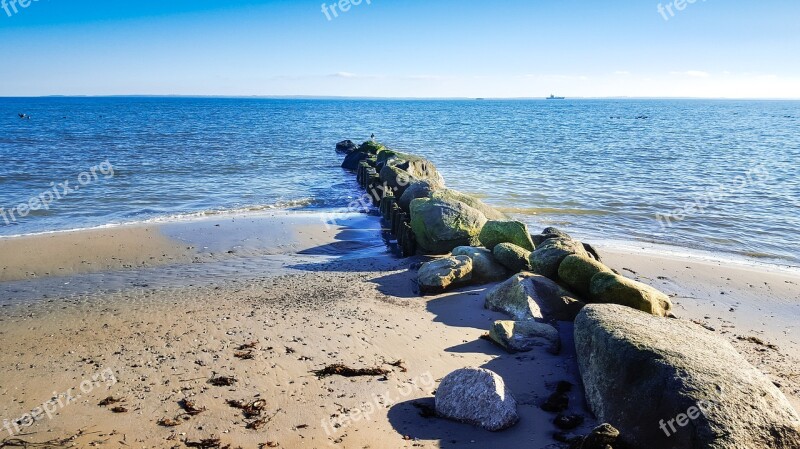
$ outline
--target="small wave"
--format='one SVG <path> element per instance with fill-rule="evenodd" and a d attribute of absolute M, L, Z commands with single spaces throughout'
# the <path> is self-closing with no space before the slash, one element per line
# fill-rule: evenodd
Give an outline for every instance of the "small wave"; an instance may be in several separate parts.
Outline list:
<path fill-rule="evenodd" d="M 508 207 L 501 207 L 497 209 L 505 213 L 525 215 L 541 215 L 545 214 L 554 215 L 556 214 L 561 215 L 594 215 L 596 216 L 609 215 L 613 214 L 607 211 L 586 209 L 556 208 L 530 208 Z"/>
<path fill-rule="evenodd" d="M 0 235 L 0 239 L 4 239 L 33 236 L 106 229 L 125 226 L 131 226 L 145 224 L 156 224 L 189 221 L 212 217 L 229 216 L 270 211 L 297 210 L 319 205 L 319 201 L 313 198 L 304 198 L 292 200 L 282 200 L 271 204 L 247 206 L 229 209 L 213 209 L 158 216 L 146 219 L 115 222 L 94 226 L 64 229 L 50 230 L 10 235 Z"/>

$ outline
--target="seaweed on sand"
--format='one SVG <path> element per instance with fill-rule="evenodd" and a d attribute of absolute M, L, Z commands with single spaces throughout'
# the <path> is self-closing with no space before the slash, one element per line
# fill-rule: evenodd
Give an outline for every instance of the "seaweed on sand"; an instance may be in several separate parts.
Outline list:
<path fill-rule="evenodd" d="M 361 368 L 357 369 L 346 366 L 342 364 L 333 364 L 319 370 L 310 371 L 313 373 L 320 379 L 332 376 L 352 377 L 365 376 L 377 376 L 389 374 L 390 371 L 379 367 L 369 368 Z"/>

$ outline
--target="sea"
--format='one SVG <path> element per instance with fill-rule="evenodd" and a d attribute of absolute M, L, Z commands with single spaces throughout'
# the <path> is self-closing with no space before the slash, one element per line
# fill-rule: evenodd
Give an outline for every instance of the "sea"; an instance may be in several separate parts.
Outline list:
<path fill-rule="evenodd" d="M 359 142 L 374 137 L 391 148 L 421 155 L 435 162 L 450 188 L 469 193 L 523 221 L 536 233 L 546 226 L 557 226 L 584 240 L 701 252 L 787 266 L 800 266 L 800 101 L 579 99 L 553 100 L 402 100 L 137 97 L 48 97 L 44 98 L 0 98 L 0 238 L 147 222 L 166 222 L 270 210 L 343 211 L 360 196 L 354 177 L 340 168 L 342 156 L 333 151 L 336 143 L 347 138 Z"/>

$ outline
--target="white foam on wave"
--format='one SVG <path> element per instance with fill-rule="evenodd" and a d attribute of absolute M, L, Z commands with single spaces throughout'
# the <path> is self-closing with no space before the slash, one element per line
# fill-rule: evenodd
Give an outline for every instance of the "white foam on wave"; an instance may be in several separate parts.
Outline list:
<path fill-rule="evenodd" d="M 301 210 L 316 203 L 314 198 L 304 198 L 295 200 L 279 201 L 273 204 L 249 206 L 231 209 L 215 209 L 158 216 L 145 219 L 106 223 L 101 225 L 54 230 L 41 231 L 8 235 L 0 235 L 0 239 L 5 239 L 87 231 L 151 224 L 163 224 L 185 222 L 213 218 L 219 218 L 229 216 L 254 215 L 266 212 Z M 320 209 L 312 213 L 322 213 L 325 209 Z"/>

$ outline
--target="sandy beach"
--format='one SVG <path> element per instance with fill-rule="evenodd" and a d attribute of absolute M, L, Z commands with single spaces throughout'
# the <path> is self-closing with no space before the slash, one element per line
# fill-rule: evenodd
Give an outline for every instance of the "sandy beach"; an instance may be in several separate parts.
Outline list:
<path fill-rule="evenodd" d="M 350 216 L 329 229 L 312 213 L 275 213 L 258 216 L 223 217 L 150 226 L 0 240 L 0 265 L 3 269 L 0 360 L 0 416 L 5 420 L 2 438 L 32 442 L 61 441 L 61 447 L 213 447 L 358 448 L 555 447 L 553 416 L 538 407 L 561 380 L 580 385 L 569 324 L 559 328 L 565 349 L 556 357 L 542 350 L 512 355 L 482 338 L 492 321 L 504 316 L 483 308 L 483 298 L 491 285 L 468 287 L 442 295 L 421 297 L 416 290 L 414 266 L 425 258 L 399 259 L 383 241 L 378 217 Z M 673 297 L 678 315 L 697 322 L 728 338 L 750 362 L 769 375 L 796 407 L 800 406 L 800 338 L 795 319 L 800 313 L 800 273 L 790 270 L 598 245 L 609 267 L 662 289 Z M 500 434 L 424 415 L 442 376 L 465 366 L 486 367 L 502 375 L 519 402 L 520 424 Z M 385 370 L 386 374 L 358 377 L 319 377 L 312 372 L 333 364 Z M 580 386 L 571 391 L 570 411 L 587 417 L 576 435 L 597 425 L 586 408 Z M 63 257 L 43 257 L 10 249 L 54 245 L 63 249 Z M 14 422 L 33 412 L 38 415 L 33 425 L 15 428 Z M 255 406 L 257 410 L 236 408 L 230 404 Z M 125 238 L 136 244 L 114 245 Z"/>

